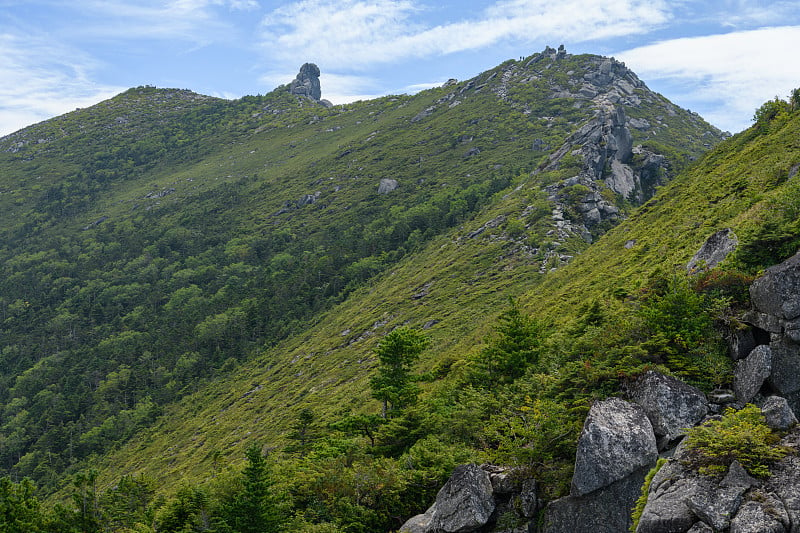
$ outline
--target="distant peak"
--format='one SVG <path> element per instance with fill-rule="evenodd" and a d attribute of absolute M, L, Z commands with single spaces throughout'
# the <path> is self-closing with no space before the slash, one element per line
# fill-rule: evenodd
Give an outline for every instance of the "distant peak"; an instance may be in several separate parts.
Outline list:
<path fill-rule="evenodd" d="M 289 92 L 298 95 L 305 96 L 316 101 L 320 101 L 321 97 L 321 87 L 319 79 L 320 73 L 319 67 L 313 63 L 306 63 L 302 65 L 296 78 L 291 83 L 289 87 Z"/>

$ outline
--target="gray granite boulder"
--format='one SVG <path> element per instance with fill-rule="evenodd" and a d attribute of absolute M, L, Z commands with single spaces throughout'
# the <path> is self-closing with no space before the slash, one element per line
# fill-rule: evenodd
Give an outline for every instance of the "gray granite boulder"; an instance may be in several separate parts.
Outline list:
<path fill-rule="evenodd" d="M 766 345 L 759 345 L 744 359 L 737 363 L 734 375 L 734 392 L 739 403 L 742 406 L 752 401 L 755 396 L 760 390 L 766 379 L 771 375 L 772 365 L 772 355 L 770 347 Z"/>
<path fill-rule="evenodd" d="M 770 344 L 771 356 L 771 372 L 768 379 L 768 383 L 772 386 L 774 390 L 780 394 L 785 396 L 795 392 L 800 391 L 800 346 L 783 335 L 773 334 Z"/>
<path fill-rule="evenodd" d="M 789 530 L 792 533 L 800 533 L 800 458 L 791 455 L 786 457 L 777 464 L 771 469 L 772 475 L 766 483 L 763 492 L 772 492 L 783 505 L 782 506 L 788 516 L 791 527 Z"/>
<path fill-rule="evenodd" d="M 708 414 L 708 403 L 704 394 L 699 390 L 675 378 L 651 370 L 643 374 L 630 386 L 629 391 L 630 400 L 640 406 L 644 411 L 652 425 L 655 434 L 660 444 L 659 449 L 664 449 L 670 441 L 685 434 L 685 429 L 693 426 Z"/>
<path fill-rule="evenodd" d="M 631 510 L 639 496 L 644 478 L 649 468 L 643 468 L 601 489 L 584 496 L 569 496 L 550 502 L 546 508 L 543 533 L 615 533 L 628 531 L 632 523 Z"/>
<path fill-rule="evenodd" d="M 435 506 L 435 511 L 432 516 L 431 525 L 432 530 L 450 533 L 459 533 L 475 531 L 486 524 L 489 520 L 495 508 L 492 485 L 489 474 L 476 464 L 457 466 L 450 478 L 437 495 Z"/>
<path fill-rule="evenodd" d="M 386 194 L 395 190 L 399 187 L 398 181 L 393 179 L 388 178 L 384 178 L 380 180 L 377 193 L 382 194 Z"/>
<path fill-rule="evenodd" d="M 575 496 L 585 495 L 626 477 L 644 467 L 650 467 L 655 463 L 658 453 L 653 427 L 642 408 L 635 404 L 616 398 L 610 398 L 593 404 L 585 421 L 579 440 L 570 495 Z"/>
<path fill-rule="evenodd" d="M 403 524 L 399 530 L 399 533 L 430 533 L 431 529 L 431 524 L 435 510 L 435 503 L 424 513 L 415 516 L 409 519 Z"/>
<path fill-rule="evenodd" d="M 758 493 L 758 501 L 751 500 L 744 503 L 730 523 L 730 533 L 787 533 L 790 527 L 788 514 L 779 499 L 773 494 Z"/>
<path fill-rule="evenodd" d="M 744 499 L 745 492 L 756 482 L 746 474 L 738 463 L 734 463 L 723 481 L 719 482 L 713 477 L 700 475 L 685 466 L 678 459 L 670 461 L 661 468 L 651 482 L 648 500 L 637 527 L 637 533 L 683 533 L 696 526 L 698 521 L 712 527 L 714 531 L 720 531 L 729 527 L 731 518 L 736 514 Z"/>
<path fill-rule="evenodd" d="M 787 430 L 798 423 L 798 421 L 785 398 L 778 396 L 769 396 L 766 400 L 761 408 L 763 414 L 765 418 L 765 423 L 772 429 L 783 431 Z"/>
<path fill-rule="evenodd" d="M 784 320 L 792 320 L 800 317 L 800 253 L 780 264 L 767 269 L 764 274 L 753 282 L 750 288 L 750 294 L 753 305 L 759 312 L 775 316 Z"/>
<path fill-rule="evenodd" d="M 738 239 L 734 232 L 729 228 L 715 232 L 710 236 L 688 263 L 686 268 L 690 273 L 699 269 L 710 269 L 715 267 L 731 253 L 735 249 L 738 244 Z"/>
<path fill-rule="evenodd" d="M 636 529 L 637 533 L 682 533 L 688 531 L 698 520 L 688 504 L 688 497 L 710 491 L 711 483 L 709 479 L 690 475 L 690 471 L 678 461 L 670 460 L 656 473 L 651 482 L 647 502 Z"/>

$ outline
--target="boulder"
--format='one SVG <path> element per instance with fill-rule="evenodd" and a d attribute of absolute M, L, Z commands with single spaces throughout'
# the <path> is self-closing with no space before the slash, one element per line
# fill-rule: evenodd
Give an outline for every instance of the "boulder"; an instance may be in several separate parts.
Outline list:
<path fill-rule="evenodd" d="M 757 311 L 775 316 L 784 320 L 791 320 L 800 317 L 800 252 L 791 258 L 778 265 L 768 268 L 763 275 L 754 281 L 750 288 L 751 301 Z"/>
<path fill-rule="evenodd" d="M 701 269 L 712 269 L 728 256 L 738 246 L 738 239 L 734 232 L 729 228 L 715 232 L 709 237 L 701 247 L 699 251 L 694 255 L 687 265 L 687 271 L 692 272 Z"/>
<path fill-rule="evenodd" d="M 539 500 L 537 496 L 537 484 L 535 480 L 530 478 L 523 481 L 521 485 L 519 494 L 515 503 L 515 506 L 524 517 L 530 519 L 534 517 L 539 507 Z"/>
<path fill-rule="evenodd" d="M 777 334 L 772 334 L 770 343 L 771 359 L 771 371 L 767 381 L 773 389 L 782 395 L 788 395 L 795 392 L 800 391 L 800 357 L 800 346 L 784 336 Z"/>
<path fill-rule="evenodd" d="M 435 503 L 424 513 L 415 516 L 406 521 L 399 530 L 399 533 L 429 533 L 431 530 L 431 524 L 433 516 L 435 512 Z"/>
<path fill-rule="evenodd" d="M 395 190 L 400 186 L 397 180 L 386 178 L 380 180 L 378 188 L 378 194 L 387 194 Z"/>
<path fill-rule="evenodd" d="M 432 513 L 431 530 L 449 533 L 458 533 L 475 531 L 487 524 L 495 508 L 492 485 L 489 474 L 479 466 L 474 464 L 457 466 L 450 478 L 437 495 L 434 512 Z"/>
<path fill-rule="evenodd" d="M 647 502 L 637 528 L 638 533 L 675 533 L 688 531 L 694 527 L 701 527 L 696 524 L 697 520 L 717 531 L 725 530 L 743 502 L 745 492 L 757 482 L 747 474 L 737 462 L 732 465 L 724 479 L 718 483 L 714 477 L 700 475 L 683 465 L 679 453 L 675 460 L 671 460 L 660 469 L 652 479 Z M 701 528 L 695 531 L 705 531 Z"/>
<path fill-rule="evenodd" d="M 770 376 L 772 367 L 772 355 L 770 347 L 766 345 L 760 345 L 755 348 L 746 358 L 738 362 L 734 374 L 734 380 L 733 389 L 738 402 L 742 406 L 752 401 L 755 396 L 760 390 L 766 379 Z"/>
<path fill-rule="evenodd" d="M 629 390 L 630 399 L 642 408 L 651 423 L 655 434 L 659 441 L 660 449 L 665 448 L 670 441 L 685 434 L 685 429 L 694 425 L 705 417 L 708 412 L 708 403 L 704 394 L 699 390 L 675 378 L 650 370 L 638 378 L 631 386 Z"/>
<path fill-rule="evenodd" d="M 710 478 L 691 475 L 689 470 L 676 460 L 669 460 L 656 474 L 651 481 L 647 503 L 640 518 L 636 531 L 640 533 L 673 533 L 686 532 L 697 522 L 697 518 L 688 505 L 688 497 L 710 491 L 712 483 Z"/>
<path fill-rule="evenodd" d="M 579 438 L 574 471 L 570 495 L 575 496 L 582 496 L 622 479 L 643 468 L 652 466 L 656 461 L 658 454 L 653 428 L 643 409 L 637 405 L 617 398 L 610 398 L 594 404 L 590 410 Z"/>
<path fill-rule="evenodd" d="M 583 496 L 569 496 L 550 502 L 546 508 L 543 533 L 615 533 L 628 531 L 632 523 L 631 511 L 640 494 L 642 482 L 649 468 L 644 468 L 604 488 Z"/>
<path fill-rule="evenodd" d="M 730 533 L 787 533 L 789 524 L 788 515 L 782 503 L 772 494 L 765 495 L 761 494 L 760 501 L 749 501 L 744 503 L 730 523 Z"/>
<path fill-rule="evenodd" d="M 731 518 L 736 514 L 743 501 L 743 496 L 748 487 L 737 486 L 730 487 L 712 486 L 710 491 L 696 491 L 686 499 L 687 506 L 698 519 L 709 525 L 716 531 L 721 531 L 729 527 Z"/>
<path fill-rule="evenodd" d="M 778 396 L 769 396 L 761 408 L 766 424 L 773 429 L 783 431 L 787 430 L 799 422 L 785 398 Z"/>

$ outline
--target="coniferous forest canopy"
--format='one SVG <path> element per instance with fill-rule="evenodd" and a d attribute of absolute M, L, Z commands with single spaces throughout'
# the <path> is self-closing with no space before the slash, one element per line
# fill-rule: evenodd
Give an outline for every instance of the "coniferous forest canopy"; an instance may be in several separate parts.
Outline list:
<path fill-rule="evenodd" d="M 678 376 L 706 391 L 730 385 L 733 374 L 718 327 L 749 303 L 747 288 L 759 271 L 794 254 L 800 244 L 798 190 L 797 95 L 764 103 L 749 130 L 730 138 L 645 87 L 602 80 L 633 126 L 631 168 L 657 159 L 656 195 L 622 195 L 611 187 L 611 158 L 592 188 L 572 178 L 587 170 L 581 152 L 569 141 L 597 115 L 596 95 L 579 93 L 577 80 L 593 80 L 602 57 L 534 55 L 467 80 L 426 91 L 328 107 L 280 88 L 268 94 L 227 101 L 180 90 L 141 87 L 0 139 L 1 276 L 0 281 L 0 517 L 16 531 L 292 531 L 367 532 L 396 530 L 409 517 L 425 510 L 457 464 L 482 461 L 517 467 L 535 477 L 550 500 L 568 493 L 578 434 L 592 400 L 618 394 L 626 381 L 652 367 Z M 684 265 L 709 235 L 724 226 L 735 229 L 741 244 L 720 267 L 688 275 Z M 584 205 L 594 193 L 620 215 L 587 224 Z"/>

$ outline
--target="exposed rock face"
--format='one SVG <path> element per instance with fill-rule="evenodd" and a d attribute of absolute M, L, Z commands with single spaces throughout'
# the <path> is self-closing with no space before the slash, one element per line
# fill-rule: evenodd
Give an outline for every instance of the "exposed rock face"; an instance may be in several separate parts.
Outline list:
<path fill-rule="evenodd" d="M 544 533 L 615 533 L 628 531 L 631 524 L 631 511 L 639 495 L 642 483 L 649 468 L 643 468 L 601 490 L 582 496 L 568 496 L 551 502 L 546 508 Z"/>
<path fill-rule="evenodd" d="M 670 461 L 660 469 L 651 482 L 648 500 L 637 528 L 637 533 L 681 533 L 692 530 L 698 520 L 715 531 L 720 531 L 729 527 L 731 518 L 735 515 L 744 500 L 744 493 L 757 483 L 735 461 L 731 466 L 728 473 L 721 482 L 712 477 L 699 475 L 682 464 L 680 454 L 676 454 L 676 458 Z"/>
<path fill-rule="evenodd" d="M 611 484 L 655 463 L 658 453 L 652 426 L 643 409 L 636 405 L 617 398 L 609 398 L 593 405 L 586 419 L 579 440 L 571 491 L 571 496 L 581 496 Z"/>
<path fill-rule="evenodd" d="M 321 97 L 321 87 L 319 79 L 320 74 L 320 70 L 316 64 L 310 63 L 306 63 L 302 65 L 296 78 L 290 83 L 289 92 L 296 95 L 305 96 L 316 101 L 320 101 Z"/>
<path fill-rule="evenodd" d="M 606 179 L 606 183 L 612 190 L 626 197 L 633 191 L 636 185 L 632 170 L 623 168 L 622 164 L 629 162 L 633 153 L 632 136 L 626 124 L 626 117 L 622 107 L 609 104 L 599 105 L 596 117 L 587 123 L 570 136 L 558 151 L 550 156 L 550 162 L 545 169 L 555 168 L 565 155 L 579 151 L 585 163 L 585 169 L 593 180 Z M 611 175 L 606 177 L 604 174 L 608 166 L 611 166 Z"/>
<path fill-rule="evenodd" d="M 699 390 L 675 378 L 651 370 L 642 375 L 630 386 L 629 393 L 631 401 L 641 406 L 651 423 L 659 444 L 659 449 L 664 449 L 673 440 L 685 434 L 685 429 L 694 425 L 705 417 L 708 412 L 708 403 L 704 394 Z"/>
<path fill-rule="evenodd" d="M 711 235 L 702 246 L 699 251 L 695 254 L 687 265 L 687 270 L 691 272 L 701 268 L 710 269 L 715 267 L 731 253 L 735 249 L 738 244 L 738 239 L 734 232 L 728 228 L 717 232 Z"/>
<path fill-rule="evenodd" d="M 591 231 L 605 221 L 617 221 L 622 217 L 619 208 L 601 194 L 604 187 L 634 202 L 642 202 L 650 198 L 669 173 L 666 158 L 638 146 L 634 147 L 623 106 L 615 104 L 604 93 L 592 100 L 597 109 L 595 117 L 570 136 L 557 151 L 551 154 L 547 162 L 534 172 L 538 173 L 559 169 L 565 156 L 579 157 L 583 165 L 577 175 L 546 187 L 549 199 L 555 203 L 556 210 L 562 214 L 570 211 L 568 204 L 569 188 L 578 184 L 590 190 L 574 209 L 579 215 L 556 223 L 560 239 L 570 235 L 580 235 L 589 242 L 593 241 Z"/>

